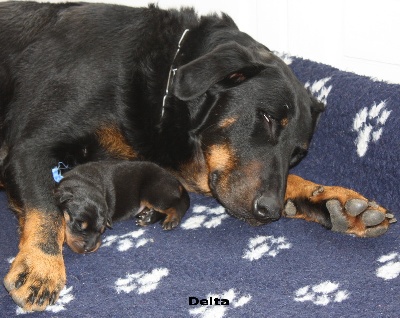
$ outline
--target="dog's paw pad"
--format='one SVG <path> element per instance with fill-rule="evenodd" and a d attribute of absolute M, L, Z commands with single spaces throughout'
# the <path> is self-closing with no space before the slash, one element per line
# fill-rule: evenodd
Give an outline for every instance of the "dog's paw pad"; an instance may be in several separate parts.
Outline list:
<path fill-rule="evenodd" d="M 348 230 L 349 226 L 349 222 L 344 214 L 342 213 L 343 209 L 341 203 L 337 200 L 331 200 L 327 201 L 326 206 L 330 215 L 332 224 L 332 230 L 338 232 L 345 232 Z"/>
<path fill-rule="evenodd" d="M 297 211 L 296 207 L 292 201 L 290 200 L 288 200 L 285 205 L 284 210 L 285 215 L 288 217 L 294 217 L 296 215 Z"/>
<path fill-rule="evenodd" d="M 368 202 L 364 200 L 358 199 L 351 199 L 346 202 L 345 207 L 347 213 L 354 217 L 357 216 L 363 212 L 368 208 Z"/>
<path fill-rule="evenodd" d="M 385 209 L 384 209 L 374 202 L 360 199 L 349 199 L 343 206 L 339 200 L 333 199 L 326 202 L 326 206 L 330 216 L 333 231 L 345 233 L 350 233 L 365 237 L 375 237 L 384 234 L 388 229 L 389 224 L 397 221 L 393 214 L 387 213 Z"/>
<path fill-rule="evenodd" d="M 386 219 L 385 214 L 377 210 L 367 210 L 362 214 L 362 218 L 361 218 L 364 224 L 368 227 L 375 226 L 379 224 Z"/>

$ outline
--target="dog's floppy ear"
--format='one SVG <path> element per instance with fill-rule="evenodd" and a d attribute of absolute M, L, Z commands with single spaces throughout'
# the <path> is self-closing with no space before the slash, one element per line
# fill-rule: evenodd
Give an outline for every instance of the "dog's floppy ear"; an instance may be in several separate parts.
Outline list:
<path fill-rule="evenodd" d="M 179 99 L 185 101 L 193 99 L 201 95 L 207 91 L 210 86 L 226 78 L 237 84 L 243 81 L 252 73 L 251 70 L 259 72 L 262 65 L 256 61 L 256 56 L 252 54 L 251 50 L 234 42 L 230 42 L 218 46 L 210 52 L 178 68 L 175 75 L 173 90 L 173 94 Z"/>
<path fill-rule="evenodd" d="M 54 196 L 57 204 L 61 204 L 64 203 L 73 198 L 73 194 L 71 192 L 63 190 L 57 189 L 56 189 L 54 193 Z"/>

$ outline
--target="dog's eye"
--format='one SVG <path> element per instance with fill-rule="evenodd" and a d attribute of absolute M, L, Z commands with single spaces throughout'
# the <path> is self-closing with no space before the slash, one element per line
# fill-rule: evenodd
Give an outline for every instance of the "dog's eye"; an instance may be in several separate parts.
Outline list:
<path fill-rule="evenodd" d="M 272 116 L 264 112 L 263 111 L 262 115 L 264 119 L 268 124 L 272 124 L 273 119 L 274 120 Z"/>
<path fill-rule="evenodd" d="M 265 127 L 271 137 L 272 134 L 273 136 L 276 120 L 273 116 L 268 113 L 264 111 L 260 111 L 260 114 Z"/>
<path fill-rule="evenodd" d="M 86 229 L 87 229 L 88 225 L 88 223 L 84 221 L 77 221 L 79 220 L 75 221 L 75 225 L 78 230 L 83 231 Z"/>

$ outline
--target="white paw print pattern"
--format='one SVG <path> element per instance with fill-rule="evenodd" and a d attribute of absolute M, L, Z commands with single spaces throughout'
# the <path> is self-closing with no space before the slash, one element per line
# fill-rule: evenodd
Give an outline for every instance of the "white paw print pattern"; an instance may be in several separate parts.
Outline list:
<path fill-rule="evenodd" d="M 349 298 L 350 293 L 346 290 L 339 290 L 340 285 L 339 283 L 328 281 L 326 281 L 319 284 L 312 286 L 307 285 L 297 290 L 295 294 L 294 300 L 298 302 L 304 302 L 309 301 L 316 305 L 325 306 L 332 302 L 339 303 Z"/>
<path fill-rule="evenodd" d="M 181 226 L 182 228 L 187 230 L 201 228 L 201 227 L 210 228 L 214 228 L 220 225 L 224 219 L 229 217 L 224 208 L 221 206 L 214 208 L 210 208 L 206 206 L 199 205 L 195 205 L 193 209 L 193 215 L 184 222 Z"/>
<path fill-rule="evenodd" d="M 291 248 L 292 244 L 287 241 L 285 237 L 263 236 L 257 236 L 250 239 L 247 248 L 243 254 L 242 258 L 247 259 L 251 261 L 259 259 L 265 255 L 269 256 L 274 257 L 282 250 Z"/>
<path fill-rule="evenodd" d="M 115 288 L 118 294 L 122 292 L 127 293 L 134 291 L 138 294 L 145 294 L 150 292 L 156 289 L 160 283 L 161 279 L 169 275 L 169 270 L 166 268 L 157 268 L 147 273 L 143 271 L 132 274 L 127 274 L 125 278 L 119 278 L 115 283 Z"/>
<path fill-rule="evenodd" d="M 145 230 L 139 229 L 120 236 L 116 235 L 109 235 L 103 239 L 102 247 L 107 247 L 111 246 L 115 244 L 117 246 L 117 250 L 123 252 L 128 250 L 133 247 L 137 248 L 142 246 L 148 243 L 148 242 L 152 242 L 152 239 L 148 239 L 143 237 Z"/>
<path fill-rule="evenodd" d="M 386 101 L 381 101 L 378 105 L 375 103 L 369 108 L 366 107 L 360 110 L 356 115 L 353 122 L 353 131 L 357 132 L 358 135 L 355 142 L 357 149 L 357 153 L 359 157 L 363 157 L 366 153 L 371 142 L 377 142 L 380 138 L 382 134 L 384 126 L 392 111 L 386 109 Z"/>
<path fill-rule="evenodd" d="M 45 311 L 55 313 L 66 310 L 65 306 L 71 302 L 74 298 L 73 294 L 72 293 L 73 288 L 72 286 L 70 287 L 64 287 L 64 288 L 60 293 L 59 298 L 55 304 L 46 308 Z M 17 315 L 25 314 L 30 312 L 28 312 L 19 307 L 17 307 L 16 312 Z"/>
<path fill-rule="evenodd" d="M 389 254 L 381 256 L 378 260 L 378 262 L 382 264 L 376 271 L 376 276 L 385 280 L 390 280 L 399 277 L 400 273 L 400 254 L 395 252 Z"/>
<path fill-rule="evenodd" d="M 283 53 L 275 51 L 273 53 L 277 56 L 282 59 L 285 64 L 289 65 L 293 62 L 293 58 L 288 54 L 287 53 Z"/>
<path fill-rule="evenodd" d="M 229 289 L 228 291 L 224 291 L 221 296 L 221 294 L 211 294 L 207 295 L 206 299 L 212 298 L 212 299 L 216 298 L 229 300 L 229 305 L 199 305 L 194 308 L 189 310 L 189 314 L 196 317 L 201 318 L 221 318 L 225 316 L 226 312 L 245 305 L 252 299 L 251 295 L 248 295 L 239 297 L 240 292 L 238 292 L 234 289 Z"/>
<path fill-rule="evenodd" d="M 331 80 L 331 77 L 327 77 L 322 79 L 315 81 L 311 84 L 312 83 L 308 82 L 305 84 L 305 88 L 309 89 L 314 96 L 321 102 L 325 104 L 327 103 L 327 98 L 332 88 L 332 85 L 326 86 L 327 82 Z"/>

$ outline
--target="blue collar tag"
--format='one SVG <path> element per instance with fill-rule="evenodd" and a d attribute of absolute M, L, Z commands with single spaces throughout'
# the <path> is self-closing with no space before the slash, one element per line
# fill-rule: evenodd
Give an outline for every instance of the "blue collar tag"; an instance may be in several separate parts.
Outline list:
<path fill-rule="evenodd" d="M 63 178 L 62 173 L 61 175 L 61 170 L 64 170 L 69 168 L 69 166 L 64 164 L 65 163 L 59 162 L 57 166 L 53 168 L 52 168 L 51 172 L 52 171 L 53 178 L 56 183 L 59 183 Z"/>

